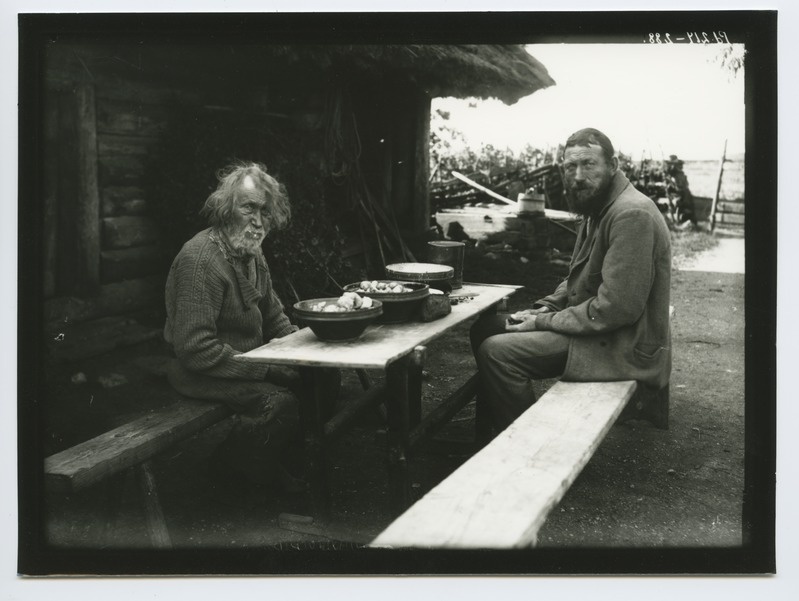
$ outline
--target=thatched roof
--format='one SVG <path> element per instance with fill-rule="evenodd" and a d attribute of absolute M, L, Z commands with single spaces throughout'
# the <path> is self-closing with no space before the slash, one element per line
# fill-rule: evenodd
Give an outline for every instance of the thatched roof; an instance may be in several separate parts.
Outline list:
<path fill-rule="evenodd" d="M 203 78 L 221 80 L 239 77 L 261 77 L 268 81 L 280 81 L 288 77 L 324 80 L 340 76 L 360 78 L 377 83 L 418 85 L 432 97 L 452 96 L 459 97 L 499 98 L 509 105 L 538 90 L 555 84 L 544 66 L 526 51 L 522 45 L 411 45 L 297 44 L 289 45 L 218 42 L 186 44 L 179 41 L 138 43 L 122 40 L 116 43 L 66 45 L 60 55 L 75 63 L 74 70 L 79 74 L 101 72 L 118 73 L 128 67 L 132 76 L 143 76 L 148 73 L 170 78 L 190 77 L 194 74 Z"/>
<path fill-rule="evenodd" d="M 461 97 L 498 98 L 507 104 L 513 104 L 521 98 L 555 84 L 544 65 L 527 52 L 522 45 L 339 45 L 317 46 L 286 46 L 274 47 L 275 54 L 284 57 L 289 63 L 313 61 L 320 67 L 348 68 L 376 77 L 401 78 L 418 85 L 435 97 L 448 96 Z"/>

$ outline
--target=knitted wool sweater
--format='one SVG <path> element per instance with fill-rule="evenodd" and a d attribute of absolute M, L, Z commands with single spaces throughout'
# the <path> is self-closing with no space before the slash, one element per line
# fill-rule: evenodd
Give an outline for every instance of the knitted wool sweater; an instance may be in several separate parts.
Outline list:
<path fill-rule="evenodd" d="M 165 294 L 167 318 L 164 332 L 165 340 L 172 345 L 178 359 L 184 368 L 207 375 L 224 378 L 252 380 L 263 380 L 269 369 L 269 365 L 235 360 L 234 356 L 261 346 L 273 338 L 284 336 L 296 330 L 285 314 L 282 305 L 273 288 L 269 270 L 264 257 L 260 251 L 250 265 L 252 276 L 248 278 L 240 261 L 234 257 L 227 256 L 209 228 L 200 232 L 185 244 L 173 262 L 167 280 Z"/>

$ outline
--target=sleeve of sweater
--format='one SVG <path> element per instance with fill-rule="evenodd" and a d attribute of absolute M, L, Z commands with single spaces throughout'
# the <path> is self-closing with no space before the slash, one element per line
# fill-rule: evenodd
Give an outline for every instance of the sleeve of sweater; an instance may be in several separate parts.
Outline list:
<path fill-rule="evenodd" d="M 215 377 L 248 380 L 263 380 L 269 368 L 267 364 L 240 361 L 232 358 L 240 352 L 218 339 L 216 321 L 222 309 L 225 287 L 224 280 L 209 257 L 188 254 L 180 258 L 174 269 L 172 276 L 174 280 L 175 308 L 172 332 L 173 346 L 178 359 L 185 368 Z"/>
<path fill-rule="evenodd" d="M 619 215 L 610 226 L 608 249 L 604 258 L 601 273 L 601 282 L 594 296 L 577 305 L 565 308 L 555 313 L 540 313 L 536 320 L 536 329 L 550 330 L 569 335 L 581 335 L 602 334 L 633 323 L 642 315 L 649 297 L 654 274 L 654 253 L 656 226 L 651 215 L 642 210 L 632 210 Z"/>
<path fill-rule="evenodd" d="M 296 325 L 291 324 L 289 319 L 285 313 L 282 303 L 276 293 L 273 285 L 268 267 L 266 273 L 266 292 L 260 303 L 260 309 L 262 314 L 263 328 L 263 336 L 264 342 L 285 336 L 299 329 Z"/>
<path fill-rule="evenodd" d="M 562 280 L 553 293 L 535 302 L 533 306 L 534 308 L 543 307 L 547 307 L 553 311 L 559 311 L 565 307 L 567 303 L 567 285 L 568 277 L 567 279 Z"/>

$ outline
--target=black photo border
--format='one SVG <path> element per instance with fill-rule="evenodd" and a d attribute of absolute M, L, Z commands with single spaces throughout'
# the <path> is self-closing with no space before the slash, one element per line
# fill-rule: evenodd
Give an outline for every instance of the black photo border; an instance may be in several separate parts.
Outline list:
<path fill-rule="evenodd" d="M 694 574 L 770 574 L 775 570 L 776 362 L 777 168 L 777 11 L 751 11 L 542 12 L 223 14 L 24 14 L 19 16 L 19 184 L 18 399 L 18 494 L 19 512 L 18 573 L 27 575 L 78 574 L 107 575 L 315 575 Z M 40 305 L 42 297 L 40 270 L 42 209 L 33 199 L 42 198 L 37 166 L 43 138 L 38 117 L 42 94 L 42 47 L 52 35 L 96 39 L 125 37 L 191 39 L 263 39 L 283 43 L 517 43 L 580 42 L 640 44 L 649 31 L 727 31 L 731 41 L 746 44 L 746 191 L 757 190 L 758 210 L 746 212 L 746 369 L 745 484 L 743 509 L 744 545 L 733 548 L 638 548 L 493 550 L 476 551 L 371 549 L 340 545 L 310 545 L 298 549 L 96 550 L 51 548 L 45 542 L 38 402 L 42 394 Z"/>

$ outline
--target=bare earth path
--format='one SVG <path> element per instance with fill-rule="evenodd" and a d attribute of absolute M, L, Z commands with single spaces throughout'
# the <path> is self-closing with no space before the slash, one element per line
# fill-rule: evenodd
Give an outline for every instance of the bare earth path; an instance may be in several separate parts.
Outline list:
<path fill-rule="evenodd" d="M 541 545 L 704 546 L 740 545 L 744 455 L 744 239 L 720 239 L 717 247 L 698 255 L 673 275 L 672 302 L 676 309 L 673 330 L 674 363 L 671 384 L 671 419 L 669 431 L 656 430 L 646 423 L 630 423 L 614 427 L 595 456 L 544 527 L 540 541 Z"/>

